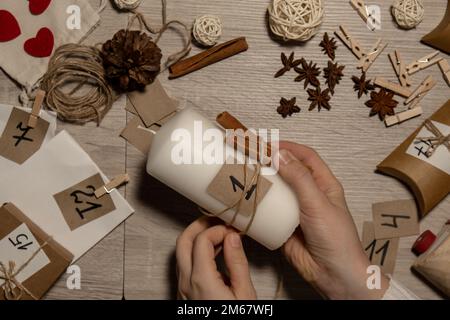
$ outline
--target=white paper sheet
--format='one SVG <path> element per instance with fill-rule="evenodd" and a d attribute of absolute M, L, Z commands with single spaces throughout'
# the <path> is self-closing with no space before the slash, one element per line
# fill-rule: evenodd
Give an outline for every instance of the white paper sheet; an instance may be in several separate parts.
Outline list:
<path fill-rule="evenodd" d="M 62 215 L 53 195 L 70 187 L 95 174 L 100 173 L 106 182 L 108 179 L 86 153 L 67 132 L 63 131 L 44 146 L 16 172 L 0 180 L 0 203 L 11 202 L 18 206 L 28 217 L 74 255 L 74 262 L 134 212 L 132 208 L 116 189 L 112 191 L 111 196 L 116 209 L 110 213 L 83 226 L 71 231 Z"/>
<path fill-rule="evenodd" d="M 57 122 L 56 113 L 41 110 L 40 117 L 50 123 L 50 125 L 42 145 L 44 145 L 54 137 L 56 133 L 56 128 Z M 12 171 L 16 170 L 22 166 L 1 156 L 0 157 L 0 179 L 3 179 L 5 175 L 6 175 Z M 0 104 L 0 137 L 3 132 L 6 126 L 7 122 L 14 107 L 13 105 Z M 32 110 L 21 107 L 17 107 L 17 108 L 25 111 L 29 112 Z"/>
<path fill-rule="evenodd" d="M 27 262 L 39 249 L 40 245 L 25 223 L 23 223 L 4 238 L 0 240 L 0 261 L 7 267 L 10 261 L 15 262 L 16 268 L 19 268 Z M 17 275 L 16 279 L 21 283 L 25 281 L 50 263 L 49 259 L 43 250 L 40 250 L 30 263 Z M 0 286 L 3 285 L 4 281 L 0 279 Z"/>
<path fill-rule="evenodd" d="M 445 172 L 450 175 L 450 152 L 446 147 L 442 145 L 437 148 L 432 156 L 428 157 L 424 154 L 428 148 L 427 143 L 423 142 L 419 142 L 413 141 L 407 150 L 407 154 L 408 154 L 428 163 L 433 166 Z M 433 123 L 439 130 L 444 136 L 450 134 L 450 126 L 436 121 L 432 121 Z M 423 127 L 418 134 L 417 137 L 432 137 L 435 135 L 429 131 L 426 127 Z"/>

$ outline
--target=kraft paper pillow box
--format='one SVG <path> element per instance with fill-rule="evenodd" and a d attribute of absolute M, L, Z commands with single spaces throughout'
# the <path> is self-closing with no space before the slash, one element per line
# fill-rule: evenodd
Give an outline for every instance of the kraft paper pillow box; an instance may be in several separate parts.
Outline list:
<path fill-rule="evenodd" d="M 424 124 L 415 131 L 381 163 L 376 168 L 381 172 L 392 176 L 407 184 L 414 194 L 422 217 L 426 215 L 441 201 L 447 196 L 450 191 L 450 151 L 443 145 L 439 146 L 431 157 L 427 157 L 424 152 L 428 147 L 427 143 L 415 141 L 417 137 L 431 137 L 435 135 L 428 131 Z M 447 136 L 450 132 L 450 99 L 442 107 L 428 119 L 438 128 L 442 135 Z"/>
<path fill-rule="evenodd" d="M 55 241 L 52 238 L 29 219 L 13 203 L 7 203 L 0 207 L 0 261 L 8 270 L 10 260 L 15 263 L 15 271 L 22 269 L 15 277 L 18 283 L 25 288 L 20 299 L 25 300 L 41 299 L 49 289 L 65 271 L 73 259 L 73 255 L 67 250 Z M 5 283 L 2 277 L 5 275 L 0 270 L 0 300 L 6 300 Z M 19 295 L 20 291 L 15 285 L 14 294 Z"/>

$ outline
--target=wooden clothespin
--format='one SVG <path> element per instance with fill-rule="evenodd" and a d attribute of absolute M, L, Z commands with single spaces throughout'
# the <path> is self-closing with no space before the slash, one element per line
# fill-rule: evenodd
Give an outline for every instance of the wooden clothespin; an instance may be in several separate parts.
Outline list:
<path fill-rule="evenodd" d="M 411 86 L 411 84 L 408 72 L 407 73 L 405 65 L 401 58 L 400 54 L 398 50 L 396 50 L 388 55 L 393 67 L 396 74 L 402 86 L 406 87 L 407 86 Z"/>
<path fill-rule="evenodd" d="M 407 66 L 406 69 L 409 75 L 412 75 L 417 72 L 425 69 L 439 62 L 442 58 L 440 57 L 435 58 L 439 53 L 439 51 L 436 51 L 432 53 L 423 57 L 412 63 Z"/>
<path fill-rule="evenodd" d="M 46 92 L 42 90 L 38 90 L 35 98 L 30 116 L 28 122 L 28 127 L 32 128 L 36 128 L 37 122 L 40 116 L 40 113 L 42 106 L 46 93 Z"/>
<path fill-rule="evenodd" d="M 381 77 L 376 77 L 374 80 L 374 84 L 380 87 L 382 87 L 389 90 L 394 92 L 403 97 L 407 98 L 412 94 L 411 90 L 396 83 L 387 80 Z"/>
<path fill-rule="evenodd" d="M 447 60 L 446 59 L 442 59 L 439 63 L 439 66 L 443 74 L 444 78 L 449 86 L 450 86 L 450 66 Z"/>
<path fill-rule="evenodd" d="M 358 66 L 363 72 L 367 72 L 370 67 L 385 48 L 388 44 L 382 44 L 381 39 L 378 39 L 375 45 L 371 49 L 370 51 L 366 52 L 364 51 L 357 40 L 351 37 L 349 33 L 343 25 L 339 26 L 339 30 L 335 32 L 336 36 L 346 45 L 359 60 L 360 62 Z"/>
<path fill-rule="evenodd" d="M 411 94 L 406 100 L 404 104 L 408 105 L 409 110 L 415 108 L 418 104 L 431 89 L 435 86 L 437 82 L 435 81 L 431 75 L 428 75 L 424 80 Z"/>
<path fill-rule="evenodd" d="M 374 46 L 366 53 L 365 53 L 363 58 L 360 62 L 357 68 L 361 68 L 364 72 L 366 72 L 384 50 L 386 48 L 387 44 L 382 43 L 382 39 L 378 39 Z"/>
<path fill-rule="evenodd" d="M 416 108 L 405 110 L 407 111 L 400 112 L 396 114 L 393 116 L 387 116 L 385 119 L 385 125 L 388 127 L 393 126 L 391 125 L 399 124 L 405 121 L 421 115 L 423 111 L 421 107 L 416 107 Z"/>
<path fill-rule="evenodd" d="M 101 187 L 96 190 L 95 193 L 96 198 L 100 198 L 106 194 L 112 193 L 111 192 L 115 189 L 116 189 L 122 185 L 128 183 L 130 179 L 128 174 L 117 175 L 113 180 Z"/>
<path fill-rule="evenodd" d="M 377 21 L 375 17 L 368 13 L 367 7 L 364 2 L 365 1 L 359 0 L 350 0 L 350 3 L 353 8 L 357 11 L 359 15 L 362 19 L 373 32 L 375 29 L 375 25 L 379 25 L 379 21 Z"/>
<path fill-rule="evenodd" d="M 351 51 L 358 59 L 362 59 L 362 58 L 364 54 L 360 45 L 357 40 L 352 38 L 346 28 L 342 25 L 340 25 L 338 31 L 335 31 L 336 37 L 337 35 L 340 39 Z"/>

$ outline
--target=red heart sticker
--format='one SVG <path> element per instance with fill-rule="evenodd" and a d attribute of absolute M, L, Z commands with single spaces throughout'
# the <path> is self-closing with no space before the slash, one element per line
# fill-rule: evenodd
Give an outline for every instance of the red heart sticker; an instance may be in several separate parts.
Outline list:
<path fill-rule="evenodd" d="M 48 7 L 50 4 L 51 0 L 29 0 L 29 8 L 30 12 L 34 15 L 39 15 L 43 13 Z"/>
<path fill-rule="evenodd" d="M 24 50 L 30 55 L 34 57 L 40 57 L 38 58 L 46 57 L 50 56 L 53 50 L 54 42 L 54 37 L 52 31 L 44 27 L 39 30 L 35 38 L 28 39 L 24 45 Z"/>
<path fill-rule="evenodd" d="M 15 17 L 8 11 L 4 10 L 0 10 L 0 42 L 5 42 L 10 41 L 18 37 L 21 33 L 21 31 L 18 23 Z"/>

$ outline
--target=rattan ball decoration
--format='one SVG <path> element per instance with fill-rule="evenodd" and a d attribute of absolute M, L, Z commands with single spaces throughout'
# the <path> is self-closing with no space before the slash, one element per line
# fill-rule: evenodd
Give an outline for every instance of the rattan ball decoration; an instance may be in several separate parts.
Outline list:
<path fill-rule="evenodd" d="M 407 29 L 411 29 L 415 27 L 422 22 L 424 15 L 424 6 L 420 0 L 395 0 L 392 6 L 391 10 L 393 16 L 400 28 Z"/>
<path fill-rule="evenodd" d="M 207 47 L 214 46 L 220 38 L 222 34 L 223 25 L 219 17 L 212 15 L 204 15 L 195 19 L 193 24 L 192 31 L 193 36 L 196 41 L 200 44 Z"/>
<path fill-rule="evenodd" d="M 137 8 L 140 4 L 142 0 L 114 0 L 115 3 L 117 7 L 121 10 L 133 10 Z"/>
<path fill-rule="evenodd" d="M 324 8 L 322 0 L 272 0 L 272 1 L 268 8 L 270 30 L 276 35 L 285 41 L 293 40 L 296 41 L 307 41 L 317 33 L 323 20 L 324 12 Z"/>

